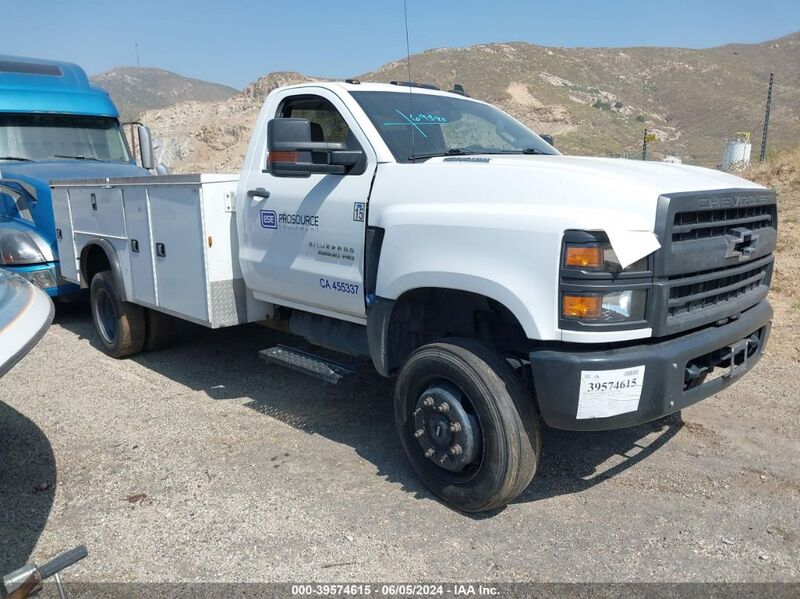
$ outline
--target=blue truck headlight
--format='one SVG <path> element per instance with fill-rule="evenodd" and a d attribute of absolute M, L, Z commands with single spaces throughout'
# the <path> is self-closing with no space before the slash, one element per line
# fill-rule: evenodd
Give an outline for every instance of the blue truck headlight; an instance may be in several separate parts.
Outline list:
<path fill-rule="evenodd" d="M 42 263 L 47 261 L 36 239 L 27 232 L 14 229 L 0 229 L 0 265 L 10 266 Z"/>
<path fill-rule="evenodd" d="M 53 270 L 49 268 L 48 268 L 25 272 L 17 272 L 22 276 L 41 289 L 49 289 L 57 286 L 57 282 L 55 278 Z"/>

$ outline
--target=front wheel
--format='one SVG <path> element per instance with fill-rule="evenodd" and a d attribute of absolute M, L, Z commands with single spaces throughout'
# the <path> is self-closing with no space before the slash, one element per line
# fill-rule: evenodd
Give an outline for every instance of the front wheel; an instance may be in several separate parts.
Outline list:
<path fill-rule="evenodd" d="M 533 400 L 526 392 L 518 376 L 502 357 L 476 342 L 465 339 L 449 339 L 421 347 L 410 356 L 398 376 L 395 391 L 395 421 L 403 448 L 415 471 L 430 490 L 452 507 L 467 512 L 486 511 L 506 505 L 526 488 L 535 474 L 540 453 L 540 431 Z"/>
<path fill-rule="evenodd" d="M 144 309 L 138 305 L 122 301 L 110 271 L 103 271 L 96 274 L 92 279 L 90 287 L 90 302 L 93 321 L 105 353 L 116 358 L 121 358 L 141 352 L 144 345 L 146 326 Z"/>

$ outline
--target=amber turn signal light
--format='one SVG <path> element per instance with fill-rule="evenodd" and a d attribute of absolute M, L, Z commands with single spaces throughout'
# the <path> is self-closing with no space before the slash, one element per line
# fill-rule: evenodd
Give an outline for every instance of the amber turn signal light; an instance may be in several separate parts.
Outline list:
<path fill-rule="evenodd" d="M 603 248 L 596 246 L 577 246 L 567 245 L 565 255 L 565 267 L 597 269 L 604 267 L 604 253 Z"/>
<path fill-rule="evenodd" d="M 295 163 L 299 162 L 298 152 L 294 151 L 276 151 L 274 150 L 268 153 L 268 162 L 280 162 Z"/>
<path fill-rule="evenodd" d="M 562 314 L 564 318 L 591 319 L 597 319 L 601 317 L 602 313 L 602 296 L 598 295 L 572 295 L 564 294 L 562 298 Z"/>

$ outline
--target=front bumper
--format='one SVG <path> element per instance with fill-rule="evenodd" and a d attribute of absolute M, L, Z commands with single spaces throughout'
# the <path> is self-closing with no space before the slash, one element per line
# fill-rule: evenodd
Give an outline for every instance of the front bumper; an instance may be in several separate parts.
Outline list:
<path fill-rule="evenodd" d="M 720 326 L 712 326 L 664 340 L 592 351 L 571 345 L 568 349 L 545 349 L 533 351 L 529 354 L 539 409 L 546 424 L 554 428 L 570 430 L 607 430 L 628 427 L 656 419 L 685 408 L 724 389 L 753 367 L 761 356 L 768 338 L 773 312 L 768 302 L 764 300 L 744 313 L 737 319 Z M 578 418 L 582 373 L 636 368 L 644 365 L 644 377 L 641 383 L 641 393 L 635 410 L 607 417 Z"/>
<path fill-rule="evenodd" d="M 51 297 L 60 297 L 78 293 L 81 291 L 79 286 L 64 281 L 60 276 L 59 270 L 57 262 L 50 262 L 35 265 L 13 266 L 2 266 L 2 268 L 19 275 L 26 279 L 44 291 Z"/>

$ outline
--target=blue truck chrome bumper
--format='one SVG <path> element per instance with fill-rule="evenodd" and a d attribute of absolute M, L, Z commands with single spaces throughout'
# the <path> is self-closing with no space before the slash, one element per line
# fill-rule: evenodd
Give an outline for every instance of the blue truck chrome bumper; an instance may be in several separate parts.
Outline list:
<path fill-rule="evenodd" d="M 547 425 L 557 429 L 590 431 L 617 429 L 648 422 L 678 411 L 723 390 L 752 368 L 761 356 L 768 339 L 773 311 L 768 302 L 764 300 L 722 326 L 711 326 L 664 340 L 655 339 L 645 343 L 618 345 L 602 350 L 584 350 L 575 343 L 564 348 L 535 350 L 529 354 L 539 411 Z M 581 378 L 606 371 L 643 368 L 644 373 L 638 402 L 631 402 L 632 410 L 605 417 L 578 417 L 579 401 L 589 401 Z"/>

